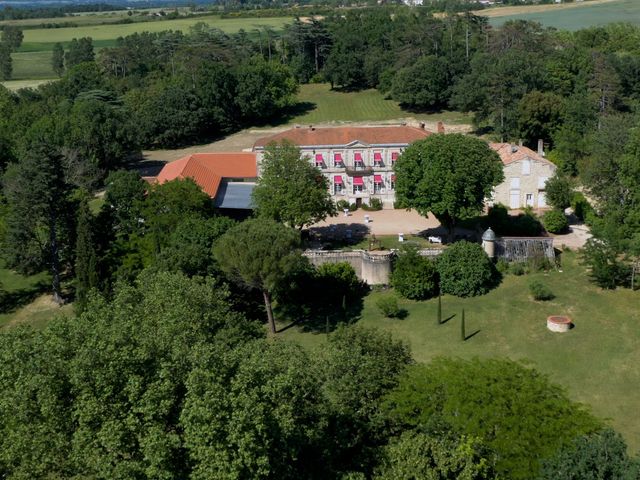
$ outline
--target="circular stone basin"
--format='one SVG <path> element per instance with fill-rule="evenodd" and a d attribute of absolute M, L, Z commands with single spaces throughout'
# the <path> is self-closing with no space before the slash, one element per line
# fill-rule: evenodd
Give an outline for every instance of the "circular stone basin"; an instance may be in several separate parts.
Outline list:
<path fill-rule="evenodd" d="M 569 331 L 572 326 L 572 322 L 570 317 L 561 315 L 552 315 L 547 318 L 547 327 L 550 331 L 559 333 L 563 333 Z"/>

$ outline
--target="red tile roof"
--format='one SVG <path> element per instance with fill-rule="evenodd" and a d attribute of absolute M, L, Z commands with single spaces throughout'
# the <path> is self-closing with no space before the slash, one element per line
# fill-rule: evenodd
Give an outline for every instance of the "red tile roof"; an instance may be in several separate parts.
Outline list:
<path fill-rule="evenodd" d="M 408 126 L 374 126 L 372 127 L 331 127 L 327 128 L 303 127 L 294 128 L 280 133 L 259 139 L 255 143 L 254 148 L 261 148 L 272 142 L 278 142 L 284 140 L 288 140 L 299 146 L 330 145 L 347 145 L 355 141 L 360 141 L 372 145 L 407 144 L 428 137 L 432 132 L 420 128 Z"/>
<path fill-rule="evenodd" d="M 213 199 L 216 195 L 222 178 L 232 178 L 253 179 L 257 177 L 256 153 L 196 153 L 166 164 L 158 175 L 157 180 L 159 184 L 179 178 L 191 178 Z"/>
<path fill-rule="evenodd" d="M 540 155 L 535 151 L 527 147 L 515 145 L 508 143 L 490 143 L 489 146 L 498 153 L 504 165 L 508 165 L 515 162 L 529 158 L 529 159 L 548 163 L 553 163 Z"/>

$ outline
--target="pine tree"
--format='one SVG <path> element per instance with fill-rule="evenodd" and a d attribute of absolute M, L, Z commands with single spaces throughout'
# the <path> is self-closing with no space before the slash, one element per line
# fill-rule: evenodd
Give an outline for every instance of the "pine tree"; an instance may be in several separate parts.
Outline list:
<path fill-rule="evenodd" d="M 462 312 L 461 327 L 461 339 L 463 342 L 466 341 L 465 316 L 465 311 L 463 308 Z"/>
<path fill-rule="evenodd" d="M 87 201 L 84 199 L 79 206 L 76 231 L 75 269 L 76 277 L 76 309 L 78 313 L 82 312 L 86 305 L 87 295 L 90 290 L 98 286 L 97 261 L 96 250 L 93 235 L 93 216 L 90 211 Z"/>
<path fill-rule="evenodd" d="M 62 44 L 56 43 L 53 48 L 52 57 L 52 69 L 59 77 L 63 74 L 64 70 L 64 50 Z"/>
<path fill-rule="evenodd" d="M 65 182 L 62 163 L 62 156 L 58 148 L 50 142 L 55 136 L 55 122 L 53 118 L 45 117 L 33 125 L 25 135 L 23 152 L 18 162 L 10 165 L 3 178 L 3 190 L 7 200 L 8 212 L 5 221 L 4 257 L 9 267 L 17 269 L 21 273 L 35 273 L 48 269 L 51 275 L 53 299 L 58 303 L 63 303 L 60 281 L 62 272 L 70 267 L 72 248 L 71 236 L 73 232 L 74 209 L 69 197 L 69 185 Z"/>

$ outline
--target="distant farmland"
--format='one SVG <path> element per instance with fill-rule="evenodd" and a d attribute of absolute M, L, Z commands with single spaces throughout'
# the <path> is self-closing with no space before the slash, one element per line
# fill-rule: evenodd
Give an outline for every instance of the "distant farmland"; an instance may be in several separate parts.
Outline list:
<path fill-rule="evenodd" d="M 190 27 L 198 23 L 202 22 L 219 29 L 226 33 L 235 33 L 242 29 L 251 34 L 261 27 L 270 27 L 277 31 L 281 30 L 285 24 L 291 22 L 292 18 L 285 17 L 267 18 L 242 18 L 222 19 L 216 15 L 207 16 L 187 17 L 171 20 L 149 21 L 126 24 L 106 25 L 85 25 L 67 28 L 41 28 L 24 30 L 24 41 L 18 52 L 13 55 L 14 65 L 13 80 L 34 80 L 55 78 L 51 65 L 51 51 L 55 43 L 59 42 L 66 46 L 73 38 L 89 37 L 93 38 L 93 44 L 96 49 L 113 46 L 117 38 L 126 36 L 138 32 L 156 32 L 168 30 L 179 30 L 187 33 Z"/>
<path fill-rule="evenodd" d="M 536 21 L 546 26 L 573 31 L 592 26 L 602 25 L 619 22 L 627 22 L 640 25 L 640 0 L 617 0 L 609 2 L 586 2 L 580 5 L 572 5 L 568 8 L 564 5 L 548 5 L 543 8 L 528 8 L 522 7 L 520 12 L 510 15 L 500 15 L 503 8 L 508 11 L 505 7 L 488 10 L 484 13 L 480 10 L 479 14 L 490 16 L 490 23 L 495 26 L 499 26 L 507 21 L 518 19 Z"/>

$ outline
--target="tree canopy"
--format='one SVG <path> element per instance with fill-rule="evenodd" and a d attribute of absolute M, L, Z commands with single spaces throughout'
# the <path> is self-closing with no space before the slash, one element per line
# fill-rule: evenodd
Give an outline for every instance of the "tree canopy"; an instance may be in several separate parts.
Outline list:
<path fill-rule="evenodd" d="M 328 216 L 333 216 L 337 214 L 336 206 L 329 193 L 329 182 L 322 174 L 318 168 L 311 165 L 307 157 L 302 157 L 299 148 L 286 140 L 281 143 L 271 143 L 266 148 L 260 166 L 260 177 L 253 193 L 253 198 L 258 216 L 272 219 L 291 227 L 300 229 L 323 220 Z"/>
<path fill-rule="evenodd" d="M 497 154 L 483 140 L 460 134 L 437 134 L 413 143 L 401 155 L 395 165 L 397 175 L 396 188 L 396 201 L 402 208 L 415 208 L 423 217 L 431 213 L 449 230 L 451 238 L 457 221 L 475 216 L 481 212 L 485 199 L 491 195 L 492 189 L 502 181 L 504 177 L 501 162 Z"/>

